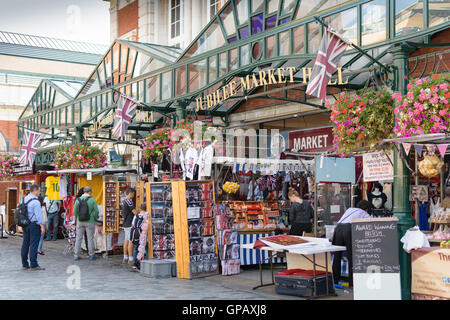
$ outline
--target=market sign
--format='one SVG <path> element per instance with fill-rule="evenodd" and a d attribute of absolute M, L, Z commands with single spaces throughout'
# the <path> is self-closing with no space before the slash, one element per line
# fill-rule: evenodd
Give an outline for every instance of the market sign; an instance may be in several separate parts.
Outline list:
<path fill-rule="evenodd" d="M 333 138 L 332 127 L 328 127 L 324 128 L 303 130 L 298 130 L 289 132 L 289 148 L 291 151 L 294 150 L 300 152 L 314 152 L 327 151 L 332 148 Z"/>
<path fill-rule="evenodd" d="M 370 219 L 352 219 L 351 224 L 352 252 L 353 258 L 353 273 L 354 295 L 354 300 L 378 300 L 381 298 L 387 300 L 401 300 L 400 273 L 397 222 L 398 224 L 398 218 L 374 218 Z"/>
<path fill-rule="evenodd" d="M 419 294 L 434 297 L 438 297 L 450 299 L 450 249 L 440 248 L 422 248 L 411 251 L 412 269 L 412 275 L 411 292 L 414 294 Z"/>
<path fill-rule="evenodd" d="M 24 165 L 26 166 L 15 166 L 14 169 L 14 175 L 29 175 L 33 174 L 33 170 L 32 166 Z"/>
<path fill-rule="evenodd" d="M 196 99 L 196 111 L 210 109 L 217 105 L 222 103 L 231 97 L 235 96 L 241 90 L 242 95 L 246 95 L 248 91 L 263 86 L 277 84 L 294 83 L 294 73 L 300 70 L 295 67 L 282 67 L 274 69 L 270 69 L 242 77 L 237 81 L 233 81 L 219 88 L 213 93 L 206 95 L 206 98 L 201 97 Z M 330 79 L 328 83 L 330 85 L 341 85 L 349 83 L 347 78 L 344 83 L 342 73 L 342 67 L 337 67 L 337 79 Z M 304 84 L 307 84 L 311 76 L 312 68 L 303 67 L 301 70 L 303 75 L 302 79 Z M 236 86 L 241 85 L 239 91 Z M 289 72 L 287 77 L 284 72 Z"/>
<path fill-rule="evenodd" d="M 387 152 L 389 159 L 384 152 L 378 152 L 363 154 L 363 170 L 364 182 L 379 181 L 392 181 L 394 173 L 393 168 L 391 162 L 393 158 L 393 151 Z"/>

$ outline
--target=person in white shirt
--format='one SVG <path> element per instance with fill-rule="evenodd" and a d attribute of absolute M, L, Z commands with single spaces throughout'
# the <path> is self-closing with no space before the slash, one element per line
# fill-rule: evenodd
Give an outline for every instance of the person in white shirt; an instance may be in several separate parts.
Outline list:
<path fill-rule="evenodd" d="M 353 274 L 352 248 L 351 225 L 351 221 L 354 219 L 364 219 L 369 218 L 372 216 L 368 213 L 372 205 L 366 200 L 360 200 L 355 208 L 351 208 L 347 209 L 339 221 L 334 231 L 332 243 L 333 245 L 342 246 L 346 246 L 347 250 L 349 277 L 349 283 L 350 287 L 353 287 Z M 335 284 L 338 284 L 341 274 L 341 265 L 342 251 L 334 253 L 332 269 Z"/>

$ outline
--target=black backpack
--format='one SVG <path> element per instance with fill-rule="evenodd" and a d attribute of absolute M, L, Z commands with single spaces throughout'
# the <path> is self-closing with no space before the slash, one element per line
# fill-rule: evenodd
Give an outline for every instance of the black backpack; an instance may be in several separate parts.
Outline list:
<path fill-rule="evenodd" d="M 135 217 L 134 222 L 132 226 L 130 240 L 133 244 L 138 245 L 141 232 L 141 228 L 144 222 L 144 217 L 140 215 L 137 214 Z"/>
<path fill-rule="evenodd" d="M 79 205 L 78 208 L 78 217 L 79 221 L 83 222 L 91 220 L 90 219 L 90 213 L 88 203 L 87 203 L 90 197 L 84 198 L 80 198 L 82 197 L 78 198 Z"/>
<path fill-rule="evenodd" d="M 28 226 L 32 223 L 28 216 L 28 205 L 31 201 L 39 199 L 36 199 L 32 198 L 25 203 L 22 201 L 18 206 L 14 213 L 14 218 L 17 225 L 23 228 Z"/>

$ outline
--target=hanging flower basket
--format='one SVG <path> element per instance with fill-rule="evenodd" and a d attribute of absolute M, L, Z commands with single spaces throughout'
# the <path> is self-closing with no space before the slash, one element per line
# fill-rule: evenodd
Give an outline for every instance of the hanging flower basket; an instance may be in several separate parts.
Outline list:
<path fill-rule="evenodd" d="M 393 126 L 393 113 L 394 101 L 389 91 L 385 88 L 378 90 L 371 88 L 360 89 L 357 93 L 343 92 L 339 95 L 339 99 L 332 103 L 327 101 L 326 106 L 331 112 L 330 120 L 337 126 L 333 128 L 333 137 L 334 151 L 338 153 L 341 157 L 348 155 L 349 151 L 356 148 L 364 146 L 368 146 L 372 148 L 381 140 L 390 136 Z"/>
<path fill-rule="evenodd" d="M 393 97 L 399 105 L 393 110 L 396 117 L 394 131 L 394 137 L 407 137 L 432 133 L 444 133 L 449 132 L 449 128 L 450 114 L 448 110 L 449 106 L 450 93 L 448 91 L 450 77 L 447 75 L 441 75 L 433 74 L 428 77 L 415 79 L 407 85 L 408 92 L 405 97 L 397 93 L 393 94 Z"/>
<path fill-rule="evenodd" d="M 170 128 L 161 128 L 152 131 L 144 138 L 142 142 L 143 154 L 147 162 L 148 161 L 155 161 L 162 156 L 164 150 L 170 148 L 174 145 L 170 140 Z"/>
<path fill-rule="evenodd" d="M 18 164 L 18 158 L 12 155 L 8 154 L 0 154 L 0 160 L 1 164 L 0 173 L 0 180 L 7 180 L 10 178 L 14 175 L 14 166 Z"/>
<path fill-rule="evenodd" d="M 81 144 L 67 146 L 58 148 L 56 152 L 55 159 L 55 170 L 74 169 L 83 169 L 102 168 L 107 166 L 107 162 L 105 153 L 97 147 L 90 146 L 80 143 Z"/>

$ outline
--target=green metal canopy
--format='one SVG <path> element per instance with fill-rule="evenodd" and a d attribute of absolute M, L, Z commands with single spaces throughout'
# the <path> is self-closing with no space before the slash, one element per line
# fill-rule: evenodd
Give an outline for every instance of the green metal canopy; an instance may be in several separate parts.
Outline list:
<path fill-rule="evenodd" d="M 237 109 L 242 102 L 257 93 L 259 98 L 296 102 L 322 108 L 321 104 L 304 94 L 305 88 L 301 86 L 305 76 L 302 68 L 312 68 L 324 30 L 314 17 L 319 17 L 382 64 L 391 65 L 393 56 L 389 51 L 393 46 L 405 42 L 428 43 L 432 35 L 449 27 L 449 0 L 443 1 L 439 7 L 434 0 L 323 0 L 317 1 L 295 0 L 228 0 L 216 15 L 184 51 L 177 48 L 116 39 L 74 99 L 44 110 L 36 110 L 30 115 L 22 114 L 18 125 L 36 130 L 51 128 L 72 137 L 79 128 L 92 126 L 94 122 L 114 110 L 113 96 L 118 90 L 146 104 L 140 107 L 144 110 L 156 110 L 165 115 L 180 109 L 195 111 L 197 98 L 202 98 L 233 81 L 237 81 L 237 91 L 245 92 L 205 110 L 198 110 L 199 114 L 225 117 Z M 365 54 L 349 47 L 341 60 L 343 73 L 348 76 L 348 83 L 336 86 L 339 90 L 362 88 L 370 78 L 376 81 L 388 78 Z M 275 97 L 269 93 L 274 89 L 284 90 L 282 86 L 253 88 L 247 91 L 240 87 L 239 78 L 280 67 L 285 69 L 284 76 L 288 76 L 287 67 L 297 67 L 293 76 L 297 87 L 284 86 L 285 95 Z M 390 84 L 395 86 L 397 79 L 390 75 Z"/>

